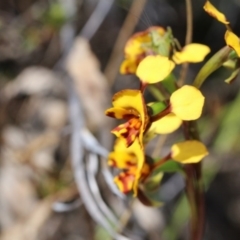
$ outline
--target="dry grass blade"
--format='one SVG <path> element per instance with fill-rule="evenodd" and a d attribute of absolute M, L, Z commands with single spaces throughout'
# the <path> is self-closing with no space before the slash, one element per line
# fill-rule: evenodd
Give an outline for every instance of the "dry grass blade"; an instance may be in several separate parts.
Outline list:
<path fill-rule="evenodd" d="M 95 221 L 107 230 L 110 235 L 116 239 L 128 239 L 116 233 L 109 222 L 105 215 L 100 210 L 98 205 L 95 201 L 90 191 L 86 177 L 86 171 L 83 160 L 84 158 L 84 147 L 82 143 L 81 133 L 81 129 L 84 128 L 84 124 L 83 113 L 81 109 L 81 105 L 71 81 L 70 77 L 68 78 L 69 92 L 69 103 L 70 119 L 72 126 L 73 130 L 71 138 L 71 152 L 72 168 L 74 172 L 74 175 L 77 186 L 80 193 L 85 206 L 89 213 Z"/>
<path fill-rule="evenodd" d="M 108 207 L 104 201 L 103 200 L 100 193 L 98 183 L 97 185 L 96 175 L 99 165 L 99 161 L 97 155 L 90 153 L 88 157 L 87 172 L 87 177 L 89 184 L 90 189 L 96 202 L 97 202 L 99 207 L 109 220 L 115 225 L 119 224 L 118 223 L 118 219 L 116 217 Z"/>
<path fill-rule="evenodd" d="M 126 18 L 117 38 L 117 40 L 114 46 L 114 48 L 108 62 L 108 64 L 104 72 L 107 79 L 110 85 L 112 85 L 116 76 L 117 75 L 120 64 L 123 58 L 124 46 L 130 36 L 134 30 L 135 27 L 137 23 L 136 18 L 137 20 L 140 16 L 142 12 L 146 2 L 146 0 L 134 0 L 128 15 Z"/>

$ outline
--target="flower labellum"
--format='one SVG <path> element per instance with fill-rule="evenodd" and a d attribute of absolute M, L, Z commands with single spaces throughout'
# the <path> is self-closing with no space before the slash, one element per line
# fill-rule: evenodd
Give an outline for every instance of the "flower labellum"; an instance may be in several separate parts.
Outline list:
<path fill-rule="evenodd" d="M 116 183 L 120 191 L 124 193 L 128 193 L 133 190 L 135 196 L 137 196 L 138 185 L 142 178 L 143 178 L 149 174 L 150 169 L 145 160 L 144 150 L 140 144 L 138 138 L 130 147 L 126 147 L 125 143 L 122 138 L 118 138 L 115 143 L 114 147 L 114 151 L 109 154 L 108 160 L 108 164 L 112 167 L 117 168 L 122 170 L 121 173 L 114 178 L 114 182 Z"/>
<path fill-rule="evenodd" d="M 147 109 L 141 91 L 139 90 L 126 89 L 119 92 L 114 95 L 112 101 L 113 107 L 106 110 L 105 114 L 110 117 L 127 120 L 127 122 L 118 126 L 111 131 L 118 137 L 124 138 L 126 142 L 126 146 L 130 146 L 134 142 L 136 138 L 139 138 L 141 144 L 142 143 L 143 133 L 146 127 L 148 120 Z"/>

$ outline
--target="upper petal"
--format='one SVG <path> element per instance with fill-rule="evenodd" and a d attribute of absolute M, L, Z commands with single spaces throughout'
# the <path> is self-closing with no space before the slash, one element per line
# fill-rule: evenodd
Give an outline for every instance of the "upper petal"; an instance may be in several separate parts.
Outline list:
<path fill-rule="evenodd" d="M 240 41 L 238 36 L 236 35 L 231 31 L 227 30 L 224 37 L 227 45 L 235 50 L 238 56 L 240 57 Z"/>
<path fill-rule="evenodd" d="M 161 27 L 157 26 L 152 26 L 144 31 L 136 33 L 127 41 L 124 51 L 125 51 L 126 58 L 128 58 L 130 57 L 135 59 L 138 56 L 146 52 L 145 44 L 151 44 L 151 37 L 150 32 L 153 31 L 157 31 L 162 37 L 165 33 L 165 29 Z"/>
<path fill-rule="evenodd" d="M 181 52 L 175 52 L 173 56 L 173 59 L 175 63 L 180 64 L 186 62 L 190 62 L 195 63 L 203 61 L 206 55 L 210 52 L 210 48 L 208 46 L 201 44 L 193 43 L 185 46 Z"/>
<path fill-rule="evenodd" d="M 186 141 L 174 144 L 171 149 L 171 157 L 176 161 L 180 162 L 184 164 L 192 163 L 196 163 L 200 161 L 207 155 L 208 155 L 208 152 L 206 147 L 202 142 L 194 140 L 188 140 L 190 141 Z"/>
<path fill-rule="evenodd" d="M 140 55 L 144 53 L 145 49 L 143 48 L 143 44 L 149 43 L 151 40 L 151 38 L 148 32 L 146 31 L 142 31 L 144 32 L 139 32 L 134 34 L 127 42 L 124 49 L 126 57 L 136 58 L 137 55 Z"/>
<path fill-rule="evenodd" d="M 136 74 L 140 79 L 142 82 L 150 84 L 156 83 L 165 79 L 172 71 L 175 66 L 174 62 L 168 59 L 168 57 L 157 55 L 156 56 L 150 55 L 152 56 L 148 56 L 141 61 L 137 69 Z"/>
<path fill-rule="evenodd" d="M 205 7 L 203 7 L 206 12 L 211 16 L 218 20 L 218 21 L 223 23 L 224 24 L 229 24 L 229 20 L 228 22 L 224 14 L 216 9 L 209 1 L 207 1 L 204 6 Z"/>
<path fill-rule="evenodd" d="M 132 59 L 126 58 L 128 59 L 125 59 L 122 63 L 120 67 L 120 73 L 123 74 L 134 74 L 136 71 L 138 64 L 138 63 L 137 59 L 134 59 L 130 58 Z"/>
<path fill-rule="evenodd" d="M 141 132 L 142 130 L 142 133 L 145 128 L 148 121 L 148 118 L 146 105 L 141 91 L 140 90 L 126 89 L 127 90 L 123 90 L 117 93 L 113 96 L 113 100 L 112 102 L 114 107 L 123 108 L 128 109 L 129 112 L 132 112 L 133 115 L 140 118 L 142 123 L 142 127 Z"/>
<path fill-rule="evenodd" d="M 196 88 L 192 86 L 186 85 L 177 90 L 171 95 L 170 100 L 171 108 L 171 112 L 178 116 L 180 119 L 185 120 L 194 120 L 198 119 L 201 115 L 204 102 L 205 99 L 201 92 Z"/>
<path fill-rule="evenodd" d="M 112 107 L 114 108 L 110 108 L 105 111 L 105 113 L 107 116 L 112 117 L 118 119 L 126 119 L 130 117 L 138 116 L 138 113 L 135 113 L 129 109 L 124 108 L 120 107 Z"/>

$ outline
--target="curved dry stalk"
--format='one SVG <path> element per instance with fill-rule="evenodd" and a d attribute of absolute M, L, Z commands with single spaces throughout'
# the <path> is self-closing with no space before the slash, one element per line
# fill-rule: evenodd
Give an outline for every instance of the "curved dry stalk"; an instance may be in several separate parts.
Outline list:
<path fill-rule="evenodd" d="M 69 92 L 69 108 L 70 120 L 72 125 L 73 131 L 71 137 L 71 159 L 72 167 L 76 183 L 78 190 L 81 195 L 82 200 L 87 210 L 91 216 L 96 222 L 107 230 L 110 235 L 116 239 L 121 240 L 125 240 L 128 239 L 119 234 L 117 234 L 106 217 L 100 209 L 93 196 L 88 185 L 88 184 L 84 162 L 84 146 L 82 142 L 81 129 L 84 128 L 85 122 L 83 118 L 83 114 L 80 103 L 74 88 L 72 85 L 72 82 L 69 76 L 68 80 Z"/>
<path fill-rule="evenodd" d="M 192 4 L 191 0 L 185 0 L 186 4 L 187 24 L 187 30 L 185 40 L 185 45 L 187 45 L 191 43 L 192 42 L 193 26 L 193 19 Z M 182 86 L 184 83 L 186 79 L 187 74 L 189 65 L 188 63 L 184 63 L 180 72 L 180 77 L 178 81 L 179 86 Z"/>
<path fill-rule="evenodd" d="M 140 18 L 142 12 L 146 3 L 146 0 L 134 0 L 132 4 L 128 14 L 118 35 L 117 39 L 110 57 L 108 61 L 108 64 L 104 72 L 105 75 L 109 83 L 109 85 L 112 85 L 118 73 L 120 64 L 123 58 L 124 52 L 124 48 L 125 44 L 132 33 L 137 23 L 136 19 Z"/>
<path fill-rule="evenodd" d="M 104 201 L 103 200 L 100 193 L 96 178 L 95 179 L 99 165 L 99 161 L 98 158 L 96 154 L 91 153 L 88 155 L 87 164 L 87 178 L 89 185 L 91 191 L 95 200 L 95 202 L 97 202 L 99 207 L 106 216 L 108 220 L 115 225 L 119 224 L 118 223 L 118 219 L 116 217 L 108 207 Z"/>

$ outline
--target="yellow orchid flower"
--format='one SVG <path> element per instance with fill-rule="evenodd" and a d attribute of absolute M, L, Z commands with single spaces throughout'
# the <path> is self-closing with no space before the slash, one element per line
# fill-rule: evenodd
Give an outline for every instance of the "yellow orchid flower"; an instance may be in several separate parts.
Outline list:
<path fill-rule="evenodd" d="M 210 51 L 210 49 L 208 46 L 201 44 L 196 43 L 192 43 L 187 45 L 179 52 L 180 51 L 175 52 L 172 58 L 175 63 L 177 64 L 181 64 L 187 62 L 195 63 L 202 62 L 206 56 Z"/>
<path fill-rule="evenodd" d="M 203 158 L 209 154 L 206 147 L 202 142 L 195 140 L 190 140 L 186 141 L 174 144 L 171 149 L 171 158 L 176 161 L 185 164 L 196 163 L 201 161 Z"/>
<path fill-rule="evenodd" d="M 134 74 L 136 71 L 137 67 L 141 60 L 145 58 L 147 55 L 152 54 L 151 46 L 152 42 L 152 38 L 150 34 L 152 31 L 156 31 L 162 37 L 165 33 L 165 29 L 161 27 L 155 26 L 153 26 L 144 31 L 134 34 L 127 42 L 124 50 L 125 54 L 125 59 L 122 63 L 120 67 L 120 73 L 123 74 Z"/>
<path fill-rule="evenodd" d="M 194 120 L 198 119 L 201 115 L 204 102 L 205 99 L 201 92 L 196 88 L 192 86 L 186 85 L 173 92 L 173 93 L 170 98 L 170 106 L 171 112 L 175 114 L 178 117 L 183 120 L 189 121 L 190 120 Z"/>
<path fill-rule="evenodd" d="M 228 46 L 234 49 L 238 56 L 240 57 L 240 41 L 238 36 L 232 32 L 232 31 L 229 25 L 229 21 L 227 20 L 225 15 L 221 12 L 216 9 L 210 2 L 211 1 L 207 1 L 203 7 L 206 12 L 211 16 L 218 20 L 219 22 L 224 23 L 227 29 L 224 36 L 225 41 Z"/>
<path fill-rule="evenodd" d="M 126 119 L 127 122 L 118 126 L 111 131 L 118 137 L 123 137 L 126 141 L 126 146 L 130 146 L 135 140 L 138 136 L 141 144 L 143 140 L 143 134 L 146 127 L 148 123 L 149 118 L 147 112 L 147 110 L 141 90 L 135 90 L 127 89 L 119 92 L 114 95 L 112 101 L 113 107 L 108 109 L 105 113 L 107 116 L 119 119 Z"/>
<path fill-rule="evenodd" d="M 122 172 L 114 178 L 114 181 L 118 187 L 120 191 L 124 193 L 128 193 L 133 190 L 135 196 L 137 196 L 138 186 L 140 181 L 149 175 L 150 169 L 148 165 L 145 161 L 144 149 L 137 138 L 130 147 L 126 147 L 125 143 L 122 138 L 118 138 L 115 143 L 114 147 L 114 151 L 109 154 L 108 160 L 108 164 L 112 167 L 114 167 L 122 170 Z"/>

